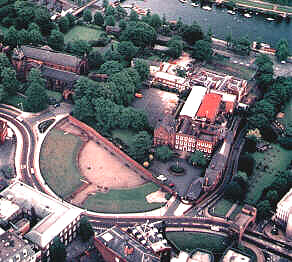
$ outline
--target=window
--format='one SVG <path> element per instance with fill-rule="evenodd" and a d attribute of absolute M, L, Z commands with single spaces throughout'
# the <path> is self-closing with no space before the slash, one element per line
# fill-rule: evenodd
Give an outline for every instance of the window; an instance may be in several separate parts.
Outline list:
<path fill-rule="evenodd" d="M 184 141 L 187 141 L 187 137 L 186 138 L 185 136 Z"/>
<path fill-rule="evenodd" d="M 176 139 L 179 139 L 179 137 L 180 136 L 176 135 Z"/>
<path fill-rule="evenodd" d="M 187 142 L 184 142 L 184 145 L 187 145 Z"/>
<path fill-rule="evenodd" d="M 26 249 L 23 249 L 23 256 L 26 257 L 27 255 L 28 254 Z"/>
<path fill-rule="evenodd" d="M 191 149 L 192 148 L 188 147 L 188 151 L 191 151 Z"/>
<path fill-rule="evenodd" d="M 180 141 L 181 146 L 183 143 L 183 141 Z"/>
<path fill-rule="evenodd" d="M 183 140 L 183 137 L 181 135 L 180 140 Z"/>
<path fill-rule="evenodd" d="M 179 140 L 176 140 L 176 144 L 179 144 Z"/>
<path fill-rule="evenodd" d="M 197 145 L 200 146 L 201 144 L 202 143 L 198 142 Z"/>

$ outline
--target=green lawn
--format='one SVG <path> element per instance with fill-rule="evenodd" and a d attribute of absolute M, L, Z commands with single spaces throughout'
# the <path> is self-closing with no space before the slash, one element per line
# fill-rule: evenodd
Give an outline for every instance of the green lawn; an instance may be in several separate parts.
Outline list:
<path fill-rule="evenodd" d="M 84 26 L 80 26 L 76 25 L 78 26 L 73 27 L 70 31 L 66 33 L 64 39 L 66 44 L 67 43 L 70 41 L 79 40 L 88 40 L 86 41 L 92 40 L 96 40 L 103 31 L 99 29 L 95 29 Z"/>
<path fill-rule="evenodd" d="M 64 135 L 64 131 L 53 129 L 49 133 L 44 142 L 41 150 L 40 159 L 40 166 L 41 172 L 48 185 L 53 189 L 55 193 L 63 198 L 67 197 L 78 188 L 82 184 L 80 180 L 81 177 L 78 170 L 76 166 L 76 160 L 77 154 L 80 149 L 82 142 L 79 137 L 68 134 Z"/>
<path fill-rule="evenodd" d="M 52 98 L 56 99 L 57 102 L 60 102 L 62 99 L 62 94 L 59 92 L 54 91 L 50 90 L 46 90 L 46 92 L 48 96 L 48 97 L 52 97 Z"/>
<path fill-rule="evenodd" d="M 135 136 L 135 131 L 134 131 L 130 129 L 115 129 L 110 133 L 112 133 L 112 137 L 115 139 L 117 138 L 121 140 L 129 147 L 131 146 L 133 140 L 134 134 Z"/>
<path fill-rule="evenodd" d="M 226 214 L 232 206 L 234 204 L 228 200 L 227 200 L 223 198 L 219 200 L 216 204 L 214 210 L 215 215 L 221 216 L 225 216 Z"/>
<path fill-rule="evenodd" d="M 292 125 L 292 98 L 289 103 L 286 106 L 284 111 L 285 115 L 283 119 L 280 119 L 281 122 L 286 126 L 288 126 L 288 124 Z"/>
<path fill-rule="evenodd" d="M 83 208 L 94 211 L 98 212 L 111 213 L 125 213 L 142 212 L 152 210 L 160 207 L 162 205 L 159 203 L 153 203 L 149 204 L 146 200 L 146 196 L 151 193 L 156 191 L 160 188 L 153 183 L 148 183 L 144 185 L 136 188 L 131 189 L 111 190 L 107 193 L 97 193 L 88 197 L 88 199 L 83 203 Z"/>
<path fill-rule="evenodd" d="M 212 70 L 225 73 L 226 74 L 231 75 L 244 79 L 248 80 L 252 78 L 254 74 L 254 70 L 248 68 L 248 67 L 239 64 L 235 64 L 228 61 L 230 60 L 224 59 L 213 59 L 211 63 L 206 64 L 205 67 Z"/>
<path fill-rule="evenodd" d="M 262 153 L 258 152 L 252 154 L 256 162 L 257 163 L 262 162 L 262 164 L 267 165 L 268 169 L 264 172 L 257 169 L 255 169 L 252 176 L 250 177 L 248 191 L 246 197 L 246 201 L 254 206 L 260 198 L 263 190 L 267 187 L 271 185 L 273 181 L 275 176 L 279 173 L 279 171 L 285 170 L 287 166 L 291 160 L 291 151 L 283 149 L 277 144 L 271 144 L 273 148 L 266 151 Z"/>
<path fill-rule="evenodd" d="M 174 242 L 177 247 L 181 250 L 187 251 L 189 252 L 193 250 L 198 248 L 203 249 L 210 251 L 214 255 L 215 259 L 215 261 L 219 261 L 218 260 L 230 243 L 230 241 L 228 238 L 221 236 L 214 235 L 206 233 L 202 233 L 198 232 L 199 233 L 179 232 L 170 232 L 166 234 L 166 235 L 168 239 Z"/>

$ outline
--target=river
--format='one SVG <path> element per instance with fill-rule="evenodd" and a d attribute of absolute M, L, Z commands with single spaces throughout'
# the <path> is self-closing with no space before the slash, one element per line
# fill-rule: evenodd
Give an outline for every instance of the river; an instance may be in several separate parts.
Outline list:
<path fill-rule="evenodd" d="M 264 17 L 260 15 L 249 18 L 244 17 L 242 14 L 238 13 L 235 15 L 231 15 L 227 13 L 227 9 L 221 8 L 216 8 L 214 5 L 211 11 L 207 11 L 199 7 L 193 7 L 189 4 L 183 4 L 177 0 L 147 0 L 143 1 L 131 0 L 125 0 L 122 5 L 127 4 L 136 3 L 137 6 L 144 8 L 151 8 L 153 13 L 157 13 L 162 17 L 164 13 L 168 20 L 178 20 L 179 16 L 185 24 L 191 24 L 194 20 L 200 25 L 205 32 L 207 32 L 210 26 L 215 38 L 224 39 L 227 34 L 231 32 L 234 39 L 238 38 L 242 36 L 248 36 L 249 39 L 253 41 L 260 41 L 269 44 L 273 47 L 275 47 L 278 40 L 283 38 L 288 40 L 291 53 L 292 51 L 292 23 L 288 23 L 284 20 L 281 22 L 271 21 L 267 21 Z"/>

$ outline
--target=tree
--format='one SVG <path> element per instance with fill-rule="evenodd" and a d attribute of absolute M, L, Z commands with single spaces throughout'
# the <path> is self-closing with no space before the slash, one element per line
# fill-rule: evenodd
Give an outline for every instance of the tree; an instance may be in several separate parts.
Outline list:
<path fill-rule="evenodd" d="M 127 61 L 131 61 L 133 57 L 137 54 L 138 48 L 130 41 L 123 41 L 118 44 L 117 50 L 121 56 L 122 59 Z"/>
<path fill-rule="evenodd" d="M 234 52 L 239 54 L 242 55 L 249 55 L 249 54 L 251 50 L 251 43 L 248 39 L 247 37 L 243 37 L 238 40 L 233 40 L 232 43 L 232 47 L 231 47 Z"/>
<path fill-rule="evenodd" d="M 129 20 L 135 22 L 139 21 L 139 17 L 136 11 L 132 9 L 130 13 Z"/>
<path fill-rule="evenodd" d="M 4 102 L 4 101 L 8 96 L 8 94 L 3 87 L 2 83 L 1 85 L 0 83 L 0 102 Z"/>
<path fill-rule="evenodd" d="M 191 154 L 188 160 L 188 163 L 194 166 L 202 167 L 206 167 L 207 163 L 207 161 L 203 153 L 204 152 L 198 151 L 196 151 L 192 153 Z"/>
<path fill-rule="evenodd" d="M 181 56 L 183 49 L 183 44 L 182 40 L 178 37 L 173 37 L 168 41 L 167 45 L 169 49 L 168 48 L 168 53 L 171 57 L 175 59 Z"/>
<path fill-rule="evenodd" d="M 231 181 L 226 187 L 224 192 L 224 196 L 226 199 L 237 200 L 242 200 L 244 195 L 244 192 L 241 186 L 235 181 Z"/>
<path fill-rule="evenodd" d="M 239 159 L 238 168 L 239 170 L 244 172 L 249 176 L 251 176 L 254 168 L 255 161 L 251 154 L 245 154 L 243 155 L 241 155 Z"/>
<path fill-rule="evenodd" d="M 12 66 L 7 56 L 5 55 L 7 54 L 1 53 L 0 54 L 0 75 L 1 75 L 3 70 L 7 68 L 12 68 Z"/>
<path fill-rule="evenodd" d="M 89 98 L 85 96 L 80 99 L 76 100 L 77 99 L 74 99 L 74 103 L 75 103 L 73 110 L 73 116 L 80 120 L 81 121 L 86 123 L 87 124 L 94 124 L 95 112 L 92 104 Z"/>
<path fill-rule="evenodd" d="M 278 41 L 276 49 L 276 56 L 279 62 L 280 61 L 286 61 L 288 57 L 289 53 L 288 42 L 286 39 L 282 39 Z"/>
<path fill-rule="evenodd" d="M 134 68 L 135 68 L 140 76 L 142 82 L 143 82 L 149 78 L 150 72 L 149 66 L 146 61 L 145 61 L 141 59 L 136 59 L 135 62 Z"/>
<path fill-rule="evenodd" d="M 48 45 L 55 50 L 60 51 L 62 51 L 64 48 L 64 34 L 57 30 L 52 30 L 50 35 L 48 39 Z"/>
<path fill-rule="evenodd" d="M 265 114 L 261 113 L 251 115 L 247 120 L 249 129 L 250 128 L 251 129 L 259 128 L 257 129 L 261 130 L 266 129 L 270 122 L 270 119 L 267 118 Z"/>
<path fill-rule="evenodd" d="M 95 50 L 93 50 L 89 53 L 88 58 L 88 64 L 90 69 L 93 70 L 99 69 L 101 65 L 105 62 L 102 56 L 99 51 Z"/>
<path fill-rule="evenodd" d="M 23 29 L 21 29 L 21 30 L 17 32 L 17 39 L 18 37 L 17 44 L 20 45 L 24 45 L 29 43 L 29 34 L 27 30 Z"/>
<path fill-rule="evenodd" d="M 117 20 L 123 19 L 124 18 L 127 16 L 127 12 L 124 8 L 119 5 L 116 9 L 115 15 L 114 15 Z"/>
<path fill-rule="evenodd" d="M 154 154 L 156 159 L 161 161 L 165 162 L 169 160 L 174 156 L 174 152 L 167 146 L 160 146 L 155 149 L 155 154 Z"/>
<path fill-rule="evenodd" d="M 133 142 L 130 146 L 129 148 L 129 152 L 130 156 L 141 163 L 142 162 L 146 160 L 148 156 L 148 154 L 152 144 L 152 140 L 150 136 L 147 132 L 143 131 L 139 132 L 133 137 Z"/>
<path fill-rule="evenodd" d="M 148 121 L 147 117 L 146 112 L 141 110 L 135 109 L 132 110 L 131 118 L 130 127 L 137 131 L 141 131 L 147 127 L 148 127 Z"/>
<path fill-rule="evenodd" d="M 77 40 L 70 43 L 67 48 L 69 52 L 73 54 L 81 57 L 85 55 L 83 54 L 89 54 L 92 48 L 87 41 L 83 40 Z"/>
<path fill-rule="evenodd" d="M 154 28 L 156 29 L 154 30 L 157 30 L 161 27 L 162 23 L 162 22 L 159 15 L 157 14 L 153 14 L 150 19 L 149 24 Z"/>
<path fill-rule="evenodd" d="M 259 219 L 265 219 L 269 217 L 271 209 L 271 206 L 268 200 L 262 200 L 264 201 L 260 201 L 257 205 L 257 215 Z"/>
<path fill-rule="evenodd" d="M 234 176 L 234 181 L 235 181 L 240 185 L 242 189 L 246 190 L 248 185 L 248 177 L 246 173 L 241 171 L 238 171 L 235 177 Z"/>
<path fill-rule="evenodd" d="M 104 20 L 103 16 L 100 12 L 96 12 L 94 15 L 94 24 L 101 26 L 104 24 Z"/>
<path fill-rule="evenodd" d="M 230 32 L 226 35 L 225 39 L 227 46 L 228 49 L 231 45 L 232 41 L 232 33 Z"/>
<path fill-rule="evenodd" d="M 76 17 L 71 14 L 72 13 L 67 13 L 66 16 L 68 20 L 69 24 L 69 28 L 72 28 L 75 24 Z"/>
<path fill-rule="evenodd" d="M 88 23 L 91 23 L 92 19 L 92 14 L 90 10 L 89 9 L 85 9 L 83 13 L 83 20 Z"/>
<path fill-rule="evenodd" d="M 50 261 L 55 262 L 65 262 L 66 260 L 66 250 L 65 246 L 60 240 L 58 237 L 55 237 L 52 244 L 49 249 L 50 253 Z"/>
<path fill-rule="evenodd" d="M 114 16 L 110 15 L 111 16 L 106 16 L 105 19 L 105 25 L 110 26 L 115 26 L 115 20 Z"/>
<path fill-rule="evenodd" d="M 35 23 L 33 22 L 29 24 L 27 31 L 37 30 L 40 31 L 40 27 Z"/>
<path fill-rule="evenodd" d="M 121 19 L 119 22 L 119 26 L 121 30 L 124 30 L 126 28 L 127 24 L 126 20 L 125 19 Z"/>
<path fill-rule="evenodd" d="M 247 136 L 246 137 L 245 142 L 244 151 L 247 151 L 249 153 L 254 153 L 256 150 L 257 141 L 257 137 L 254 135 L 249 135 Z"/>
<path fill-rule="evenodd" d="M 41 32 L 38 30 L 32 30 L 28 32 L 29 43 L 36 46 L 43 43 L 43 38 Z"/>
<path fill-rule="evenodd" d="M 185 25 L 185 27 L 183 29 L 182 35 L 185 40 L 188 44 L 192 45 L 199 40 L 203 40 L 204 38 L 204 34 L 200 26 L 195 22 L 193 22 L 192 25 Z"/>
<path fill-rule="evenodd" d="M 105 14 L 105 16 L 114 16 L 116 11 L 115 12 L 115 8 L 113 6 L 109 5 L 106 9 Z"/>
<path fill-rule="evenodd" d="M 275 114 L 275 110 L 274 106 L 270 102 L 265 99 L 263 99 L 253 104 L 255 105 L 250 108 L 250 113 L 253 115 L 257 114 L 261 114 L 261 113 L 265 115 L 268 119 L 273 119 L 273 118 Z"/>
<path fill-rule="evenodd" d="M 17 33 L 17 31 L 14 26 L 11 26 L 4 34 L 4 43 L 5 45 L 9 45 L 12 48 L 16 47 L 17 45 L 18 38 Z"/>
<path fill-rule="evenodd" d="M 70 28 L 70 24 L 68 16 L 67 15 L 62 17 L 58 20 L 58 24 L 59 26 L 60 32 L 64 33 L 68 32 L 69 28 Z"/>
<path fill-rule="evenodd" d="M 127 68 L 126 68 L 122 70 L 122 72 L 126 73 L 130 80 L 135 86 L 136 89 L 139 89 L 141 85 L 141 78 L 139 74 L 135 68 L 131 67 Z"/>
<path fill-rule="evenodd" d="M 275 205 L 277 202 L 279 198 L 278 192 L 275 190 L 269 190 L 267 193 L 266 197 L 269 201 L 272 206 L 276 206 Z"/>
<path fill-rule="evenodd" d="M 86 217 L 82 217 L 80 221 L 79 233 L 81 238 L 83 242 L 87 242 L 94 234 L 94 232 L 91 225 L 88 221 Z"/>
<path fill-rule="evenodd" d="M 50 18 L 51 16 L 48 10 L 44 8 L 38 8 L 35 12 L 35 16 L 34 21 L 39 27 L 42 34 L 46 36 L 50 34 L 50 32 L 54 27 L 54 25 Z"/>
<path fill-rule="evenodd" d="M 6 92 L 10 95 L 12 95 L 16 94 L 16 93 L 19 88 L 19 86 L 20 84 L 16 78 L 16 74 L 15 70 L 10 67 L 6 68 L 5 67 L 1 73 L 2 83 L 1 83 L 4 90 Z"/>
<path fill-rule="evenodd" d="M 107 61 L 103 64 L 101 66 L 99 70 L 99 73 L 104 74 L 108 74 L 106 75 L 110 76 L 121 71 L 122 71 L 123 67 L 120 63 L 116 61 L 110 60 L 111 61 Z"/>
<path fill-rule="evenodd" d="M 200 61 L 207 61 L 211 60 L 213 51 L 211 47 L 211 43 L 205 40 L 197 40 L 193 48 L 192 57 Z"/>
<path fill-rule="evenodd" d="M 286 137 L 288 136 L 282 137 L 281 135 L 278 139 L 279 144 L 284 148 L 290 150 L 292 149 L 292 137 Z"/>
<path fill-rule="evenodd" d="M 27 97 L 24 102 L 24 107 L 26 111 L 31 112 L 39 112 L 45 109 L 48 105 L 48 97 L 45 89 L 39 82 L 33 81 L 29 86 L 25 93 L 25 94 Z"/>
<path fill-rule="evenodd" d="M 140 47 L 153 46 L 156 40 L 157 36 L 155 29 L 151 26 L 143 22 L 130 22 L 122 33 L 120 39 L 122 41 L 132 41 L 134 45 Z"/>

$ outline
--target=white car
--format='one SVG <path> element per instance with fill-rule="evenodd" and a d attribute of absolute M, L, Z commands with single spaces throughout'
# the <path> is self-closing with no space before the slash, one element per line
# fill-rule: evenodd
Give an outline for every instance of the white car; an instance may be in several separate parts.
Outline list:
<path fill-rule="evenodd" d="M 162 175 L 160 175 L 156 178 L 161 181 L 166 181 L 167 180 L 167 176 L 166 178 L 165 176 L 161 174 Z"/>

